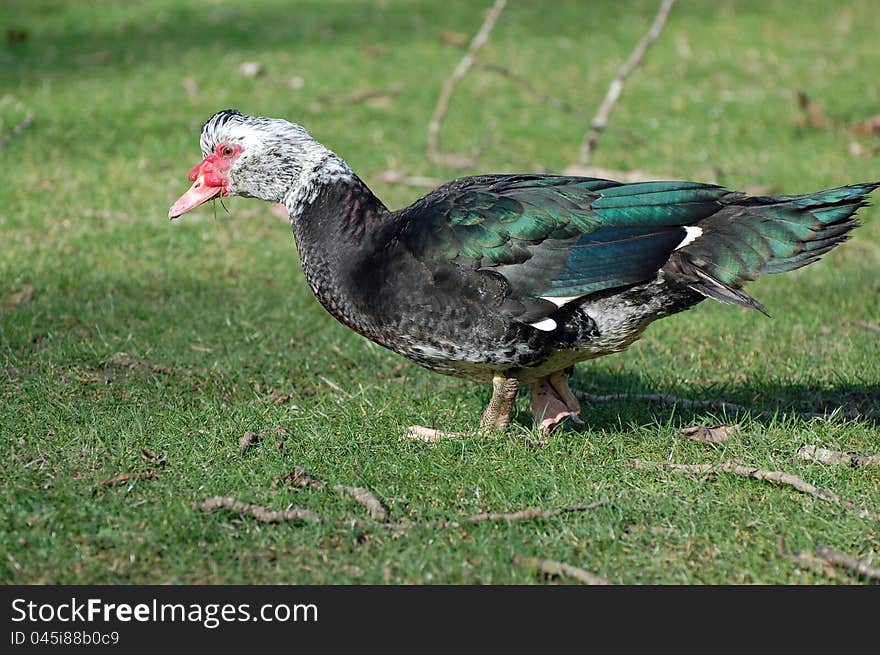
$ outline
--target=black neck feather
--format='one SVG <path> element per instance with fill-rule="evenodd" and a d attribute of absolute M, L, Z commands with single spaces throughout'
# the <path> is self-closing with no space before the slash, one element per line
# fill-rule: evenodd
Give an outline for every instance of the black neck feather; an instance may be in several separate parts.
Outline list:
<path fill-rule="evenodd" d="M 292 225 L 306 279 L 320 302 L 335 316 L 344 323 L 350 323 L 350 317 L 345 316 L 346 308 L 354 299 L 350 296 L 352 266 L 369 256 L 377 235 L 385 231 L 380 228 L 391 216 L 386 207 L 358 177 L 351 175 L 327 181 L 317 188 L 312 198 L 305 203 Z"/>

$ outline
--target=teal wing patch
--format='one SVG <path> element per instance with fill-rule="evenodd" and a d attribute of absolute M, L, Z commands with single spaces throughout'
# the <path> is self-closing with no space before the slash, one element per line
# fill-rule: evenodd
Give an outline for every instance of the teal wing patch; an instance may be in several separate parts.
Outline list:
<path fill-rule="evenodd" d="M 507 279 L 513 299 L 582 295 L 647 280 L 657 272 L 686 234 L 684 226 L 692 225 L 720 210 L 719 199 L 730 192 L 720 187 L 692 182 L 651 182 L 627 184 L 601 179 L 563 176 L 513 175 L 466 178 L 449 183 L 401 212 L 402 226 L 400 237 L 415 256 L 423 260 L 438 259 L 450 260 L 468 268 L 494 271 Z"/>

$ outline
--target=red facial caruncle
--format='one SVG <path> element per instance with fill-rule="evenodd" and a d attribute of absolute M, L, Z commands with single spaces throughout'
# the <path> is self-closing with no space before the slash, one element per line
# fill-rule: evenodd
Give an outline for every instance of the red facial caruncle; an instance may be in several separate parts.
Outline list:
<path fill-rule="evenodd" d="M 170 209 L 168 214 L 169 218 L 173 219 L 193 209 L 215 196 L 228 196 L 229 172 L 235 159 L 244 151 L 240 144 L 231 144 L 225 141 L 219 143 L 213 152 L 204 158 L 201 163 L 194 167 L 189 174 L 189 179 L 194 182 L 190 189 L 179 198 Z"/>

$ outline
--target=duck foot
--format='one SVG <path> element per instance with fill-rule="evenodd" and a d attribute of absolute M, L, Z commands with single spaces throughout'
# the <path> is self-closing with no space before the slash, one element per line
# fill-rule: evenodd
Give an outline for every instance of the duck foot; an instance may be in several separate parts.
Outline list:
<path fill-rule="evenodd" d="M 408 439 L 423 441 L 429 443 L 433 443 L 445 439 L 454 439 L 463 438 L 463 434 L 455 432 L 450 432 L 418 425 L 414 425 L 408 427 L 404 437 Z"/>
<path fill-rule="evenodd" d="M 531 407 L 533 418 L 542 433 L 548 434 L 567 418 L 578 424 L 584 423 L 579 416 L 581 409 L 578 401 L 569 387 L 566 379 L 561 370 L 536 381 L 531 385 Z"/>
<path fill-rule="evenodd" d="M 519 381 L 513 378 L 507 378 L 497 373 L 493 378 L 493 393 L 489 403 L 481 418 L 479 431 L 484 434 L 495 430 L 503 430 L 510 424 L 511 414 L 519 385 Z M 448 438 L 463 438 L 465 434 L 454 432 L 450 432 L 418 425 L 409 426 L 404 436 L 409 439 L 419 440 L 431 443 Z"/>

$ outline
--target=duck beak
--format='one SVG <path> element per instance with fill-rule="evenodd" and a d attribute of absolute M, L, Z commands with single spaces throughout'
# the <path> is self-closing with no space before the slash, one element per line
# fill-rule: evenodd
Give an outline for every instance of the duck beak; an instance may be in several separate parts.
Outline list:
<path fill-rule="evenodd" d="M 220 186 L 210 186 L 205 182 L 204 175 L 199 175 L 189 190 L 184 193 L 172 206 L 169 210 L 168 217 L 172 220 L 193 209 L 222 193 L 224 187 Z"/>
<path fill-rule="evenodd" d="M 228 196 L 227 187 L 229 183 L 229 163 L 221 160 L 217 154 L 209 154 L 196 166 L 188 173 L 188 179 L 193 182 L 191 188 L 180 197 L 169 210 L 168 215 L 171 220 L 195 208 L 218 195 Z"/>

